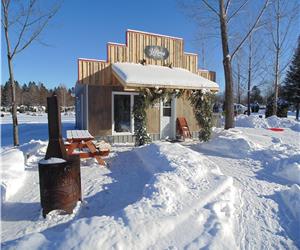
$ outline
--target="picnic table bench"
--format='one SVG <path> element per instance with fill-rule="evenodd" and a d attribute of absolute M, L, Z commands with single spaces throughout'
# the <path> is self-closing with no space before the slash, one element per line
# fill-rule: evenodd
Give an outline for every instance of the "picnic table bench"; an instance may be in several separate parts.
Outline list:
<path fill-rule="evenodd" d="M 80 158 L 95 158 L 100 165 L 106 165 L 105 161 L 101 158 L 101 156 L 105 156 L 109 154 L 109 150 L 102 151 L 97 149 L 93 141 L 94 137 L 90 134 L 88 130 L 67 130 L 67 141 L 65 144 L 67 152 L 70 155 L 75 154 L 79 154 Z"/>

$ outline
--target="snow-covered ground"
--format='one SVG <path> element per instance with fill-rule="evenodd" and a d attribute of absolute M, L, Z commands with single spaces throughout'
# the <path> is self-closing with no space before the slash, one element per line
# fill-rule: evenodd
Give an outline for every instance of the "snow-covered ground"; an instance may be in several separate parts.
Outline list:
<path fill-rule="evenodd" d="M 20 144 L 23 144 L 32 140 L 48 140 L 48 129 L 47 125 L 48 119 L 46 113 L 31 113 L 31 115 L 23 114 L 18 114 L 18 119 L 20 139 Z M 0 118 L 1 130 L 1 147 L 13 146 L 12 127 L 12 120 L 11 115 L 7 113 L 5 116 Z M 66 134 L 66 130 L 74 129 L 75 117 L 75 113 L 67 113 L 61 115 L 62 125 L 62 133 L 64 137 Z"/>
<path fill-rule="evenodd" d="M 300 179 L 300 166 L 299 123 L 289 119 L 249 117 L 239 116 L 236 121 L 237 127 L 229 130 L 215 129 L 212 140 L 206 143 L 194 141 L 182 143 L 157 142 L 143 147 L 135 148 L 128 144 L 113 145 L 111 155 L 107 158 L 108 168 L 99 167 L 93 158 L 81 162 L 82 189 L 84 202 L 79 203 L 72 215 L 63 215 L 56 211 L 51 212 L 45 220 L 41 215 L 37 163 L 44 156 L 47 146 L 46 139 L 29 141 L 16 149 L 6 147 L 1 151 L 2 165 L 2 185 L 6 193 L 2 194 L 1 237 L 3 249 L 168 249 L 296 249 L 300 247 Z M 279 132 L 267 130 L 271 127 L 282 127 L 285 131 Z M 33 124 L 23 123 L 28 128 Z M 47 124 L 42 124 L 47 130 Z"/>

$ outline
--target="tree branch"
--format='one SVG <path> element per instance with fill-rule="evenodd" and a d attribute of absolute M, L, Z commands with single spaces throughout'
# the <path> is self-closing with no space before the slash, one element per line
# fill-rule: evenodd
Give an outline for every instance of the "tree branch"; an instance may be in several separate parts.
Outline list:
<path fill-rule="evenodd" d="M 57 6 L 47 13 L 40 16 L 34 20 L 30 22 L 26 19 L 21 32 L 19 36 L 17 44 L 14 49 L 13 55 L 15 55 L 22 51 L 26 48 L 39 36 L 46 26 L 52 17 L 56 14 L 60 7 L 60 5 L 57 5 Z M 29 39 L 19 48 L 21 43 L 22 37 L 24 36 L 24 32 L 26 29 L 27 28 L 34 24 L 39 23 L 37 22 L 41 22 L 39 26 L 36 29 L 31 35 Z M 34 6 L 34 4 L 36 0 L 31 0 Z M 44 20 L 42 23 L 41 20 L 44 19 Z"/>
<path fill-rule="evenodd" d="M 246 0 L 237 10 L 233 12 L 234 13 L 230 15 L 227 20 L 227 23 L 229 23 L 230 19 L 231 19 L 245 6 L 249 1 L 250 0 Z"/>
<path fill-rule="evenodd" d="M 229 6 L 231 2 L 231 0 L 227 0 L 225 8 L 225 13 L 227 16 Z"/>
<path fill-rule="evenodd" d="M 31 43 L 32 42 L 38 37 L 44 28 L 47 24 L 49 20 L 48 18 L 40 27 L 39 29 L 35 31 L 32 35 L 27 41 L 20 49 L 16 50 L 14 54 L 16 54 L 20 52 L 30 45 Z"/>
<path fill-rule="evenodd" d="M 212 11 L 219 17 L 220 16 L 219 12 L 212 7 L 206 0 L 202 0 L 203 3 Z"/>
<path fill-rule="evenodd" d="M 269 2 L 269 0 L 265 0 L 265 2 L 261 10 L 254 23 L 248 32 L 237 47 L 236 48 L 233 53 L 232 52 L 231 59 L 232 59 L 236 53 L 244 43 L 247 39 L 249 36 L 253 31 L 257 25 L 267 6 Z"/>
<path fill-rule="evenodd" d="M 281 41 L 280 42 L 279 46 L 280 46 L 281 48 L 284 43 L 286 39 L 290 29 L 292 23 L 297 16 L 298 15 L 299 7 L 300 6 L 296 6 L 296 8 L 295 8 L 293 13 L 291 14 L 290 14 L 287 25 L 286 26 L 286 30 Z"/>
<path fill-rule="evenodd" d="M 27 12 L 25 21 L 19 34 L 17 42 L 14 49 L 13 50 L 11 57 L 12 58 L 13 58 L 19 46 L 22 39 L 24 33 L 27 27 L 28 21 L 30 16 L 32 12 L 31 12 L 35 2 L 35 0 L 31 0 L 29 4 L 29 6 Z"/>
<path fill-rule="evenodd" d="M 2 0 L 2 8 L 3 14 L 0 16 L 2 16 L 1 18 L 1 22 L 5 30 L 6 29 L 8 28 L 8 12 L 9 2 L 11 1 L 7 0 Z M 4 17 L 4 21 L 3 19 Z"/>

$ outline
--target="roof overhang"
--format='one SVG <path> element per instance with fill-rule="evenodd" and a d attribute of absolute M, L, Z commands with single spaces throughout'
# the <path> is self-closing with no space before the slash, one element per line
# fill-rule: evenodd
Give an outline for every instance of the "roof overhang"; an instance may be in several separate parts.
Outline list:
<path fill-rule="evenodd" d="M 189 89 L 194 90 L 201 89 L 205 89 L 213 91 L 219 91 L 219 85 L 216 83 L 182 68 L 172 68 L 165 66 L 150 65 L 146 65 L 131 63 L 113 63 L 112 66 L 112 71 L 114 75 L 120 82 L 125 88 L 161 88 L 184 89 Z"/>

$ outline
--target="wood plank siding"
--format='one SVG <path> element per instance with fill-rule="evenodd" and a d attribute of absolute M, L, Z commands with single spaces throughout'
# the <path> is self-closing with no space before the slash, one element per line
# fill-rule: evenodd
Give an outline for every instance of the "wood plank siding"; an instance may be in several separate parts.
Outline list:
<path fill-rule="evenodd" d="M 147 121 L 147 132 L 153 134 L 159 134 L 160 132 L 160 112 L 159 105 L 154 105 L 153 107 L 149 107 L 146 111 Z"/>
<path fill-rule="evenodd" d="M 185 93 L 184 95 L 179 98 L 176 99 L 176 117 L 185 117 L 189 126 L 191 132 L 198 131 L 199 131 L 199 126 L 194 113 L 193 107 L 192 107 L 188 98 L 189 93 Z"/>
<path fill-rule="evenodd" d="M 199 69 L 197 72 L 198 75 L 208 79 L 215 82 L 216 80 L 216 73 L 213 71 L 203 70 Z"/>
<path fill-rule="evenodd" d="M 78 82 L 83 84 L 98 85 L 115 86 L 120 84 L 114 76 L 112 75 L 111 64 L 117 62 L 127 62 L 138 63 L 145 58 L 147 64 L 157 65 L 172 64 L 172 66 L 186 69 L 194 73 L 209 79 L 215 79 L 215 72 L 202 70 L 198 70 L 198 55 L 196 54 L 184 52 L 184 44 L 183 39 L 179 38 L 166 36 L 131 30 L 127 30 L 126 35 L 126 44 L 122 44 L 109 42 L 107 45 L 107 57 L 106 61 L 102 60 L 80 58 L 78 61 Z M 145 57 L 144 48 L 149 45 L 158 45 L 167 48 L 170 54 L 166 61 L 156 60 Z"/>
<path fill-rule="evenodd" d="M 92 135 L 112 135 L 112 91 L 123 91 L 122 87 L 106 86 L 89 85 L 88 92 L 88 108 L 89 112 L 88 119 L 88 129 Z"/>

